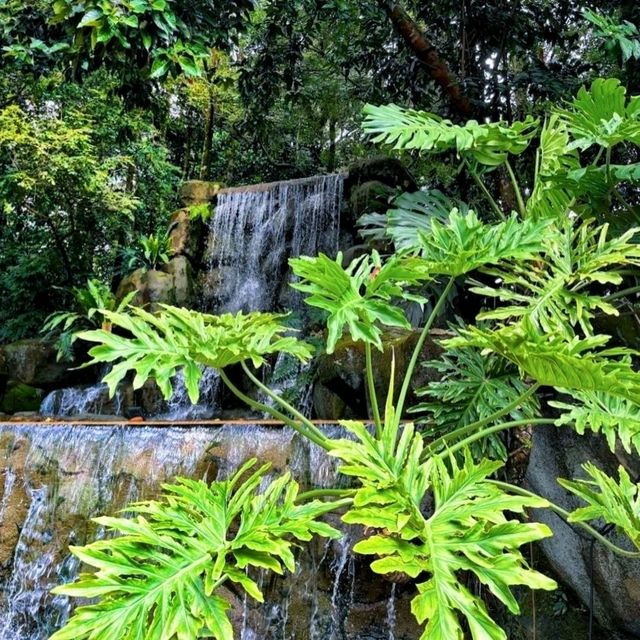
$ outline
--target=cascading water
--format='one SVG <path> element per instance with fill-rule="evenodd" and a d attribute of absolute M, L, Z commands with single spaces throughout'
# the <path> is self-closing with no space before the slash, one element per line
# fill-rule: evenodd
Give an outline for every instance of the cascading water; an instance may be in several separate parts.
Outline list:
<path fill-rule="evenodd" d="M 69 617 L 72 607 L 66 598 L 50 595 L 50 589 L 62 581 L 72 581 L 81 567 L 68 551 L 68 545 L 81 545 L 104 534 L 89 518 L 101 513 L 113 514 L 133 500 L 156 496 L 161 483 L 183 476 L 210 480 L 230 474 L 239 464 L 252 457 L 271 462 L 275 474 L 289 469 L 303 487 L 336 485 L 337 462 L 286 428 L 231 424 L 220 427 L 160 427 L 0 425 L 0 545 L 0 640 L 44 640 Z M 355 569 L 349 548 L 354 533 L 348 533 L 350 542 L 327 542 L 317 539 L 299 549 L 297 572 L 281 578 L 270 573 L 255 577 L 264 584 L 265 604 L 231 596 L 236 637 L 245 640 L 388 640 L 389 588 L 379 595 L 360 592 L 360 581 L 350 576 Z M 393 608 L 399 618 L 409 612 L 396 601 Z M 395 632 L 394 640 L 408 640 L 412 637 Z M 338 427 L 326 427 L 327 432 L 338 436 Z"/>
<path fill-rule="evenodd" d="M 205 306 L 216 311 L 239 311 L 272 310 L 278 305 L 280 294 L 286 292 L 282 285 L 288 282 L 287 258 L 303 255 L 315 255 L 319 252 L 333 254 L 337 251 L 344 178 L 340 173 L 299 180 L 231 189 L 220 193 L 217 206 L 210 225 L 209 248 L 209 291 L 205 293 Z"/>
<path fill-rule="evenodd" d="M 45 416 L 74 417 L 91 414 L 98 415 L 108 414 L 113 415 L 120 415 L 123 407 L 123 399 L 121 391 L 117 390 L 113 398 L 109 398 L 107 384 L 99 383 L 84 387 L 73 387 L 55 390 L 49 393 L 43 400 L 40 407 L 40 414 Z"/>
<path fill-rule="evenodd" d="M 191 404 L 182 372 L 178 373 L 173 384 L 173 395 L 167 403 L 166 410 L 156 417 L 161 420 L 175 421 L 190 420 L 207 420 L 219 416 L 219 394 L 221 386 L 221 380 L 218 372 L 211 368 L 205 368 L 199 383 L 200 396 L 197 404 Z"/>

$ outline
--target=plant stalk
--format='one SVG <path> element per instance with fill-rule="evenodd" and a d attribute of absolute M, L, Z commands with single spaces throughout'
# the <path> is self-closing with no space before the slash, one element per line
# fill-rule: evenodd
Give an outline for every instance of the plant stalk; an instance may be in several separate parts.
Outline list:
<path fill-rule="evenodd" d="M 299 494 L 297 498 L 297 502 L 304 502 L 321 498 L 352 498 L 358 490 L 356 489 L 315 489 Z"/>
<path fill-rule="evenodd" d="M 521 190 L 513 169 L 507 158 L 505 162 L 505 166 L 506 168 L 513 186 L 519 210 L 519 212 L 523 219 L 526 218 L 526 207 L 523 199 Z"/>
<path fill-rule="evenodd" d="M 301 425 L 276 409 L 252 399 L 237 388 L 228 377 L 223 369 L 219 369 L 220 376 L 224 383 L 232 393 L 250 407 L 259 411 L 264 411 L 293 429 L 302 436 L 326 450 L 330 448 L 326 440 L 318 441 L 317 436 L 309 432 Z"/>
<path fill-rule="evenodd" d="M 450 455 L 477 441 L 495 433 L 514 428 L 532 425 L 532 426 L 541 425 L 551 425 L 555 424 L 555 419 L 540 418 L 538 419 L 524 419 L 502 423 L 482 430 L 460 441 L 449 447 L 441 454 L 432 454 L 435 455 Z"/>
<path fill-rule="evenodd" d="M 476 184 L 480 189 L 488 200 L 491 206 L 500 219 L 504 220 L 506 216 L 501 208 L 495 200 L 488 189 L 475 170 L 473 170 L 465 157 L 464 163 L 468 171 Z"/>
<path fill-rule="evenodd" d="M 610 302 L 629 295 L 640 292 L 640 284 L 635 286 L 631 287 L 621 290 L 609 295 L 604 298 L 607 302 Z"/>
<path fill-rule="evenodd" d="M 326 450 L 330 449 L 329 441 L 325 436 L 312 422 L 296 409 L 275 393 L 267 386 L 260 381 L 251 371 L 244 361 L 240 363 L 246 374 L 255 385 L 283 409 L 288 412 L 303 424 L 308 438 Z"/>
<path fill-rule="evenodd" d="M 544 498 L 547 501 L 549 509 L 558 514 L 570 524 L 579 526 L 587 532 L 612 552 L 618 555 L 631 558 L 640 558 L 640 551 L 636 552 L 626 550 L 614 544 L 590 525 L 582 522 L 569 522 L 570 512 Z M 497 480 L 488 480 L 488 482 L 497 486 L 508 492 L 527 497 L 540 498 L 542 497 L 521 487 Z"/>
<path fill-rule="evenodd" d="M 372 350 L 370 342 L 365 342 L 366 375 L 367 379 L 369 393 L 371 406 L 374 419 L 376 434 L 377 438 L 381 438 L 382 434 L 382 424 L 376 392 L 373 373 L 372 358 Z"/>
<path fill-rule="evenodd" d="M 444 305 L 449 294 L 455 282 L 455 277 L 451 276 L 444 290 L 440 296 L 429 317 L 422 331 L 415 348 L 414 348 L 411 359 L 407 368 L 399 396 L 396 408 L 396 421 L 400 422 L 411 379 L 421 352 L 432 326 Z"/>
<path fill-rule="evenodd" d="M 508 414 L 519 406 L 536 392 L 540 388 L 540 383 L 535 383 L 524 393 L 500 410 L 495 412 L 487 417 L 443 435 L 429 444 L 425 450 L 425 454 L 429 454 L 433 450 L 449 441 L 458 439 L 474 432 L 502 417 Z"/>

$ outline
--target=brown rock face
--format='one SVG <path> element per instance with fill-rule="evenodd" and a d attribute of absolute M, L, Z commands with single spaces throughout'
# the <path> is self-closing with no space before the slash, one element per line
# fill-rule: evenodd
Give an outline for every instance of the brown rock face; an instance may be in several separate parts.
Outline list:
<path fill-rule="evenodd" d="M 165 304 L 190 307 L 195 301 L 195 291 L 192 268 L 186 256 L 177 256 L 159 270 L 139 269 L 122 279 L 115 296 L 120 300 L 133 291 L 138 292 L 132 301 L 132 305 L 149 307 L 151 311 L 157 310 L 160 303 Z"/>
<path fill-rule="evenodd" d="M 333 354 L 323 354 L 319 357 L 314 394 L 314 408 L 318 419 L 334 420 L 356 417 L 361 418 L 366 417 L 367 397 L 368 393 L 365 376 L 365 356 L 364 343 L 354 341 L 349 338 L 343 338 L 338 344 Z M 373 349 L 373 366 L 375 385 L 379 405 L 384 406 L 390 381 L 391 361 L 395 358 L 395 378 L 394 382 L 396 398 L 402 384 L 404 374 L 419 336 L 419 331 L 388 331 L 384 337 L 384 352 Z M 441 331 L 434 330 L 424 346 L 420 361 L 436 359 L 441 355 L 441 349 L 436 342 L 448 335 Z M 433 378 L 433 373 L 418 366 L 412 381 L 407 407 L 415 402 L 413 392 Z"/>
<path fill-rule="evenodd" d="M 37 339 L 27 339 L 4 345 L 0 349 L 0 374 L 4 373 L 9 378 L 31 386 L 46 389 L 56 388 L 70 382 L 73 378 L 77 378 L 77 373 L 69 371 L 69 366 L 56 361 L 57 352 L 53 341 Z"/>
<path fill-rule="evenodd" d="M 218 183 L 196 180 L 184 182 L 180 195 L 184 206 L 188 206 L 212 201 L 222 186 Z"/>
<path fill-rule="evenodd" d="M 556 477 L 568 478 L 585 477 L 580 465 L 589 460 L 613 477 L 617 477 L 618 458 L 610 452 L 603 438 L 592 436 L 579 436 L 569 428 L 539 427 L 534 431 L 533 446 L 525 481 L 533 490 L 566 509 L 571 511 L 585 504 L 569 494 L 556 483 Z M 594 563 L 593 570 L 595 590 L 594 607 L 596 618 L 613 635 L 615 631 L 636 638 L 640 637 L 640 562 L 615 555 L 597 543 L 594 547 Z M 578 530 L 567 525 L 550 511 L 536 511 L 535 519 L 547 523 L 556 534 L 539 544 L 548 562 L 564 584 L 574 591 L 580 601 L 587 607 L 590 595 L 590 538 L 581 535 Z M 633 475 L 640 475 L 640 461 L 636 458 L 625 460 Z M 610 535 L 614 542 L 623 546 L 626 542 L 615 534 Z"/>
<path fill-rule="evenodd" d="M 177 256 L 187 256 L 193 264 L 201 264 L 207 232 L 208 231 L 205 224 L 201 218 L 193 218 L 188 209 L 180 209 L 172 214 L 169 225 L 169 234 L 171 245 L 171 254 Z"/>

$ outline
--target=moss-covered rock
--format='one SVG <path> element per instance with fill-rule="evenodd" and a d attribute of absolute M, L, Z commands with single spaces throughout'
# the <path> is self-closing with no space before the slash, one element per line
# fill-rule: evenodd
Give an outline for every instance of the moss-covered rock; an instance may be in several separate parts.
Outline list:
<path fill-rule="evenodd" d="M 13 382 L 8 385 L 0 402 L 0 411 L 4 413 L 14 414 L 20 412 L 30 412 L 38 410 L 44 396 L 43 390 L 38 388 L 33 387 L 20 382 Z"/>

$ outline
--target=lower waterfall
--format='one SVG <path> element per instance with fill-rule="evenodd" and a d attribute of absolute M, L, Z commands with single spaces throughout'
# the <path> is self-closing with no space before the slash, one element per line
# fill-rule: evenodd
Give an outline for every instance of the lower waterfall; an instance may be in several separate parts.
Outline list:
<path fill-rule="evenodd" d="M 271 463 L 276 474 L 289 468 L 303 487 L 339 486 L 336 461 L 286 428 L 231 424 L 215 427 L 161 427 L 0 424 L 0 640 L 45 640 L 69 618 L 72 604 L 64 597 L 50 595 L 50 589 L 63 581 L 72 581 L 80 569 L 79 562 L 68 553 L 68 545 L 81 545 L 105 534 L 90 519 L 99 514 L 114 514 L 131 501 L 156 496 L 161 483 L 182 476 L 210 480 L 226 476 L 251 456 Z M 342 540 L 326 542 L 317 538 L 299 549 L 297 572 L 282 577 L 267 573 L 255 576 L 264 586 L 265 601 L 262 605 L 229 591 L 223 595 L 231 601 L 236 640 L 389 640 L 389 602 L 393 599 L 396 624 L 393 640 L 411 640 L 416 637 L 408 607 L 410 599 L 394 594 L 393 586 L 370 573 L 365 558 L 354 559 L 350 550 L 363 531 L 342 526 L 347 534 Z M 329 516 L 335 524 L 338 516 Z"/>

